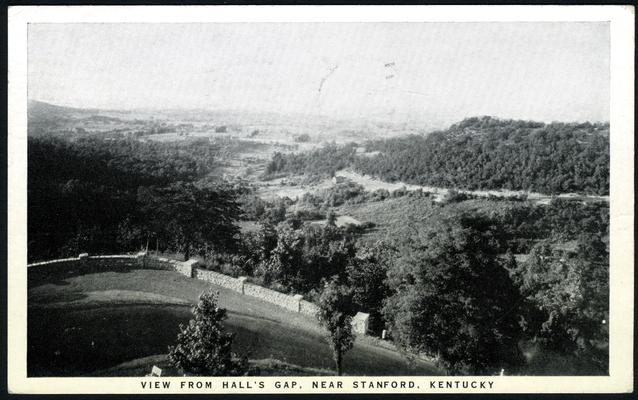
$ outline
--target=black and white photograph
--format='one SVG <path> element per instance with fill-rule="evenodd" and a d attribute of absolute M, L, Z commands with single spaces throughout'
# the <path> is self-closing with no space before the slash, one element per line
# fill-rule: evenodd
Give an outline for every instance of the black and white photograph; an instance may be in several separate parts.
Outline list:
<path fill-rule="evenodd" d="M 21 235 L 8 237 L 25 250 L 9 262 L 9 286 L 16 286 L 14 330 L 20 329 L 24 379 L 105 378 L 139 378 L 128 387 L 147 394 L 168 389 L 177 393 L 254 391 L 355 392 L 517 391 L 497 383 L 520 378 L 564 377 L 577 383 L 611 378 L 634 360 L 612 364 L 612 352 L 631 358 L 633 319 L 632 295 L 633 289 L 633 116 L 614 123 L 612 35 L 612 18 L 503 18 L 446 19 L 400 20 L 228 19 L 135 20 L 125 7 L 118 7 L 120 19 L 36 19 L 24 25 L 24 101 L 9 104 L 24 113 L 22 132 L 12 134 L 23 159 L 21 210 L 8 218 L 24 222 Z M 610 160 L 628 160 L 613 144 L 632 157 L 619 179 Z M 633 17 L 633 8 L 609 7 L 616 12 Z M 622 319 L 616 312 L 628 306 L 631 314 Z"/>

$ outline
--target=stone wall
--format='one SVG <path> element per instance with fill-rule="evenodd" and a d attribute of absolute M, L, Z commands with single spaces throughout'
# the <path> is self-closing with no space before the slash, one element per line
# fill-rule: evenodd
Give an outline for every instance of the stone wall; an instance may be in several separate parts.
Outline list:
<path fill-rule="evenodd" d="M 302 296 L 297 295 L 293 296 L 288 295 L 253 284 L 245 283 L 244 288 L 244 294 L 251 296 L 282 307 L 291 311 L 299 312 L 299 303 Z"/>
<path fill-rule="evenodd" d="M 218 286 L 232 290 L 279 306 L 294 312 L 298 312 L 314 316 L 317 308 L 314 304 L 302 300 L 302 295 L 288 295 L 266 288 L 246 282 L 246 277 L 235 278 L 213 271 L 196 268 L 193 271 L 194 278 L 206 281 Z M 301 305 L 302 302 L 306 304 Z"/>
<path fill-rule="evenodd" d="M 165 270 L 175 271 L 192 278 L 192 271 L 198 261 L 193 259 L 183 262 L 162 258 L 148 257 L 144 252 L 133 255 L 112 255 L 90 256 L 84 253 L 76 258 L 71 258 L 47 261 L 29 264 L 27 266 L 30 271 L 38 270 L 44 267 L 48 269 L 53 268 L 67 269 L 76 268 L 83 268 L 89 271 L 98 270 L 102 268 L 139 268 Z"/>
<path fill-rule="evenodd" d="M 175 271 L 181 274 L 191 278 L 195 277 L 196 266 L 198 265 L 199 261 L 194 259 L 190 259 L 183 262 L 177 262 L 174 266 Z"/>
<path fill-rule="evenodd" d="M 313 303 L 309 302 L 305 300 L 301 300 L 299 304 L 299 312 L 303 314 L 315 317 L 319 309 L 318 306 Z"/>
<path fill-rule="evenodd" d="M 194 278 L 206 281 L 219 286 L 233 290 L 240 293 L 244 293 L 243 288 L 244 284 L 242 280 L 235 278 L 219 273 L 212 271 L 195 268 L 193 276 Z"/>
<path fill-rule="evenodd" d="M 119 267 L 130 268 L 139 266 L 138 260 L 135 255 L 119 255 L 97 256 L 88 256 L 84 257 L 80 257 L 78 258 L 80 265 L 84 265 L 98 268 Z"/>
<path fill-rule="evenodd" d="M 143 252 L 133 255 L 122 255 L 90 256 L 85 253 L 76 258 L 69 258 L 28 264 L 29 272 L 56 269 L 64 269 L 71 270 L 77 268 L 84 268 L 88 271 L 117 267 L 122 268 L 140 268 L 175 271 L 185 276 L 206 281 L 218 286 L 225 288 L 274 304 L 291 311 L 314 317 L 319 309 L 316 305 L 303 299 L 302 295 L 289 295 L 246 282 L 246 277 L 235 278 L 213 271 L 197 268 L 198 260 L 192 259 L 182 262 L 160 257 L 152 257 Z M 359 334 L 367 334 L 368 314 L 358 313 L 353 320 L 354 331 Z"/>
<path fill-rule="evenodd" d="M 60 259 L 40 262 L 39 262 L 26 265 L 28 268 L 41 267 L 65 267 L 72 266 L 77 264 L 80 258 L 68 258 L 64 259 Z"/>

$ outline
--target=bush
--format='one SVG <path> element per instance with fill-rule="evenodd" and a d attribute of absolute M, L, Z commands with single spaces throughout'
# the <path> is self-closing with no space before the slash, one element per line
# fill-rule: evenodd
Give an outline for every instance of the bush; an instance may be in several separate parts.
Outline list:
<path fill-rule="evenodd" d="M 375 201 L 382 201 L 390 197 L 390 194 L 388 190 L 384 189 L 378 189 L 373 192 L 372 193 L 372 199 Z"/>
<path fill-rule="evenodd" d="M 395 190 L 391 193 L 391 197 L 394 198 L 402 197 L 409 193 L 407 191 L 407 190 L 405 186 Z"/>
<path fill-rule="evenodd" d="M 326 215 L 327 214 L 316 208 L 305 207 L 307 208 L 299 208 L 296 210 L 294 212 L 295 217 L 303 221 L 309 221 L 316 220 L 325 219 Z"/>
<path fill-rule="evenodd" d="M 462 193 L 454 189 L 449 189 L 443 198 L 443 203 L 446 204 L 460 202 L 467 200 L 471 197 L 466 194 L 467 193 Z"/>
<path fill-rule="evenodd" d="M 309 142 L 311 138 L 310 137 L 308 134 L 303 134 L 295 136 L 294 141 L 300 143 L 305 143 Z"/>

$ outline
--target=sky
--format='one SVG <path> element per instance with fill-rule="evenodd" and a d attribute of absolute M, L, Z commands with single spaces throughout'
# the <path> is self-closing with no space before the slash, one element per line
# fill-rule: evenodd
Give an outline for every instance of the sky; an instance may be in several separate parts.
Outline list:
<path fill-rule="evenodd" d="M 546 121 L 609 121 L 609 24 L 604 22 L 376 23 L 233 23 L 167 24 L 30 24 L 28 32 L 28 98 L 66 106 L 120 109 L 141 108 L 192 108 L 314 114 L 338 118 L 365 118 L 418 121 L 432 119 L 454 122 L 470 116 L 489 115 L 506 118 Z"/>

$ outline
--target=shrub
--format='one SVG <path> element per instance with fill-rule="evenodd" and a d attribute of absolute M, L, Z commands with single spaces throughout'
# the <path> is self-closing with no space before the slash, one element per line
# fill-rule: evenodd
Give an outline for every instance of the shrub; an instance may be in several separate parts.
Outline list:
<path fill-rule="evenodd" d="M 310 135 L 306 134 L 303 134 L 295 136 L 294 141 L 300 143 L 305 143 L 310 141 Z"/>

